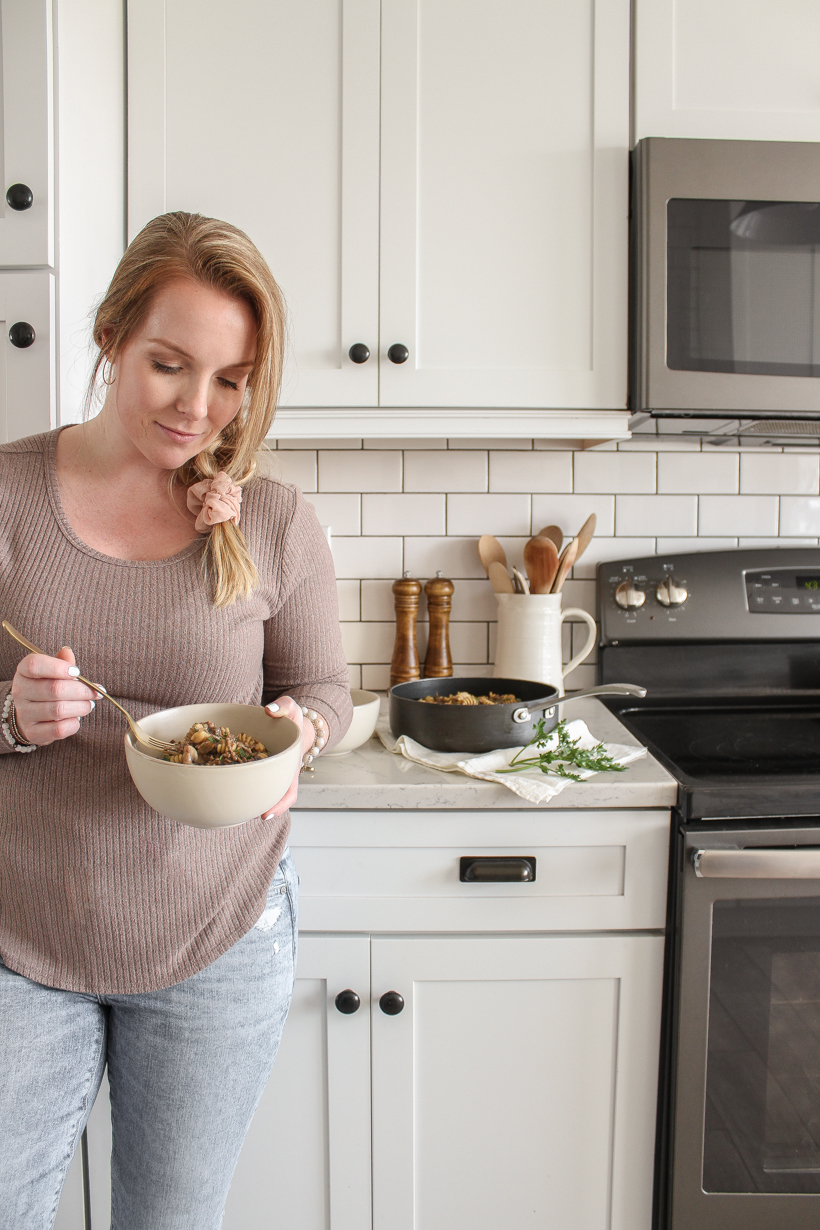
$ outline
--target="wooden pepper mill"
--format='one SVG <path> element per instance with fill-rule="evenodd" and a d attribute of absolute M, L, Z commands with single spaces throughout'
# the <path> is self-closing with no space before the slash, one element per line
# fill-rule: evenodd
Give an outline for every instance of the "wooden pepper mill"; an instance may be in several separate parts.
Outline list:
<path fill-rule="evenodd" d="M 402 579 L 396 580 L 392 587 L 396 617 L 396 636 L 391 664 L 390 685 L 420 678 L 420 665 L 417 644 L 416 631 L 421 588 L 421 582 L 406 575 Z"/>
<path fill-rule="evenodd" d="M 424 668 L 425 678 L 450 677 L 453 673 L 453 666 L 449 642 L 449 626 L 452 596 L 454 591 L 453 581 L 442 577 L 441 572 L 437 572 L 436 577 L 428 581 L 424 587 L 427 598 L 429 622 L 429 636 Z"/>

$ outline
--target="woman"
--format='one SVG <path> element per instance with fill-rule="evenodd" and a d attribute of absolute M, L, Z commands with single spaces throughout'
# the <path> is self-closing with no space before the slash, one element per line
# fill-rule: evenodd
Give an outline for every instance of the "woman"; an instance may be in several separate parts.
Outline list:
<path fill-rule="evenodd" d="M 284 314 L 279 291 L 262 257 L 244 234 L 223 223 L 177 212 L 153 220 L 130 245 L 96 314 L 94 334 L 106 396 L 100 414 L 85 423 L 0 447 L 0 614 L 54 656 L 26 655 L 3 633 L 0 638 L 0 1022 L 0 1227 L 6 1230 L 51 1226 L 68 1165 L 108 1065 L 113 1124 L 112 1225 L 117 1230 L 207 1230 L 218 1225 L 242 1141 L 273 1063 L 292 992 L 296 946 L 296 876 L 285 845 L 298 774 L 284 798 L 261 817 L 234 828 L 203 831 L 164 819 L 139 797 L 124 765 L 122 716 L 75 679 L 79 672 L 100 682 L 135 715 L 195 701 L 258 702 L 298 723 L 306 760 L 344 734 L 351 712 L 330 554 L 314 513 L 293 487 L 254 476 L 254 455 L 270 428 L 281 376 Z"/>

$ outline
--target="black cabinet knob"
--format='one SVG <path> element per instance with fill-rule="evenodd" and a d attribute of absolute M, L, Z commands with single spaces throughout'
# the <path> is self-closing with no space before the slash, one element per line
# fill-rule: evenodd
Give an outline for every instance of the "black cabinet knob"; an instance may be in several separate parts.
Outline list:
<path fill-rule="evenodd" d="M 397 1015 L 402 1011 L 405 1005 L 403 997 L 397 991 L 389 991 L 382 995 L 379 1001 L 379 1005 L 382 1011 L 388 1015 Z"/>
<path fill-rule="evenodd" d="M 355 343 L 350 348 L 348 353 L 351 361 L 357 364 L 363 364 L 370 358 L 370 349 L 363 343 Z"/>
<path fill-rule="evenodd" d="M 24 321 L 20 321 L 13 324 L 9 330 L 9 339 L 14 346 L 18 348 L 28 348 L 34 343 L 36 335 L 35 331 L 32 325 Z"/>
<path fill-rule="evenodd" d="M 340 1013 L 347 1015 L 355 1013 L 359 1008 L 361 1004 L 360 998 L 352 989 L 347 989 L 340 992 L 335 999 L 335 1006 Z"/>
<path fill-rule="evenodd" d="M 395 364 L 401 364 L 407 361 L 409 357 L 409 350 L 403 344 L 397 343 L 390 346 L 387 352 L 389 360 Z"/>
<path fill-rule="evenodd" d="M 6 194 L 6 199 L 7 203 L 11 209 L 22 212 L 30 208 L 33 203 L 33 194 L 31 189 L 27 185 L 20 183 L 16 183 L 9 187 Z"/>

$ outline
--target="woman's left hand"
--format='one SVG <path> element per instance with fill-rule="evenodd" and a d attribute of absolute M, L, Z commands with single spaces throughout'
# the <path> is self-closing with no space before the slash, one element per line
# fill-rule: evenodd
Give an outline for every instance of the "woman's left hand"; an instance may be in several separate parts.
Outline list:
<path fill-rule="evenodd" d="M 266 711 L 272 718 L 288 717 L 299 727 L 302 736 L 299 768 L 283 798 L 273 807 L 261 815 L 263 819 L 278 817 L 294 805 L 297 797 L 299 780 L 303 758 L 313 745 L 315 737 L 315 728 L 312 722 L 304 717 L 301 706 L 290 695 L 279 696 L 274 704 L 266 705 Z"/>

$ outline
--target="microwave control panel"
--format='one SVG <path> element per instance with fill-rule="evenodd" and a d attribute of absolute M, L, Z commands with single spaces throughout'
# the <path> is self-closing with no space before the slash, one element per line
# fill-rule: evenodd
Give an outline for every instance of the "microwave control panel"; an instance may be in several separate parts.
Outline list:
<path fill-rule="evenodd" d="M 820 639 L 820 547 L 742 549 L 644 557 L 599 563 L 597 573 L 599 634 L 601 645 L 649 642 L 744 640 Z"/>

